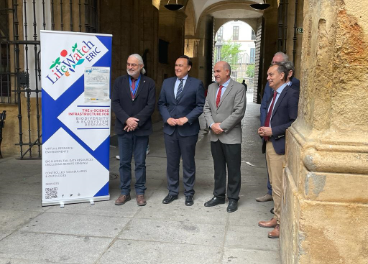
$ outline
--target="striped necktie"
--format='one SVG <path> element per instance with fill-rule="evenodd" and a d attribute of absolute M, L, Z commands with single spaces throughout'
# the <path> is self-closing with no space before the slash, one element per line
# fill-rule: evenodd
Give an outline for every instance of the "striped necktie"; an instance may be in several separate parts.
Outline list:
<path fill-rule="evenodd" d="M 180 83 L 178 87 L 177 93 L 176 96 L 176 100 L 179 101 L 181 97 L 183 90 L 183 79 L 179 79 Z"/>

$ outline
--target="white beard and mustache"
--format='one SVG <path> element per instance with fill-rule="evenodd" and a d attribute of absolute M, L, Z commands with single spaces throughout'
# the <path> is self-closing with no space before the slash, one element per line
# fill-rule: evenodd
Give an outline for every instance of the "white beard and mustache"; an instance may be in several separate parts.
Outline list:
<path fill-rule="evenodd" d="M 127 71 L 128 75 L 133 76 L 139 75 L 140 71 L 141 70 L 134 70 L 136 71 L 127 69 Z"/>

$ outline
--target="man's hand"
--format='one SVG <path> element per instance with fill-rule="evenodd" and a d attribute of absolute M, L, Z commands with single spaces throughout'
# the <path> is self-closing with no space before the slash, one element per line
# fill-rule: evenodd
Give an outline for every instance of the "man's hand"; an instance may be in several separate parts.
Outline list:
<path fill-rule="evenodd" d="M 220 134 L 224 132 L 225 131 L 221 129 L 220 124 L 222 123 L 214 123 L 213 125 L 212 123 L 211 130 L 216 134 Z"/>
<path fill-rule="evenodd" d="M 272 137 L 272 128 L 268 127 L 260 127 L 258 130 L 258 134 L 263 137 L 266 136 L 270 137 L 271 135 Z"/>
<path fill-rule="evenodd" d="M 261 127 L 259 128 L 258 128 L 257 132 L 259 135 L 260 136 L 264 135 L 263 134 L 263 131 Z"/>
<path fill-rule="evenodd" d="M 177 125 L 176 120 L 178 120 L 173 118 L 169 118 L 168 117 L 167 122 L 170 126 L 176 126 Z"/>
<path fill-rule="evenodd" d="M 177 125 L 182 126 L 186 123 L 188 122 L 188 118 L 184 117 L 177 119 L 175 119 Z"/>
<path fill-rule="evenodd" d="M 124 130 L 128 132 L 133 131 L 138 127 L 138 125 L 139 119 L 133 117 L 129 117 L 131 118 L 128 118 L 126 122 L 126 127 L 125 125 Z"/>
<path fill-rule="evenodd" d="M 126 125 L 124 128 L 124 131 L 128 132 L 133 131 L 135 130 L 131 128 Z"/>

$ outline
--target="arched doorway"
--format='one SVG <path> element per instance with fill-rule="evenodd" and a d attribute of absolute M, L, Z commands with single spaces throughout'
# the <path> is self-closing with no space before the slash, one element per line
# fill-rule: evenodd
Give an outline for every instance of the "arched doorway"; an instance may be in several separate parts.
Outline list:
<path fill-rule="evenodd" d="M 255 60 L 256 56 L 255 55 L 256 51 L 255 47 L 256 35 L 252 27 L 243 21 L 234 20 L 225 23 L 218 29 L 214 37 L 214 64 L 219 61 L 227 61 L 230 65 L 232 70 L 231 73 L 231 78 L 236 81 L 241 83 L 244 80 L 248 87 L 248 91 L 253 92 L 254 84 Z"/>

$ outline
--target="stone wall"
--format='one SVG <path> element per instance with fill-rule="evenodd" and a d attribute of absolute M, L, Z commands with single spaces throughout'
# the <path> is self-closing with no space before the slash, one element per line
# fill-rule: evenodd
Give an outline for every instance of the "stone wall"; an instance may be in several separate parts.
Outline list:
<path fill-rule="evenodd" d="M 147 76 L 156 81 L 156 99 L 161 91 L 157 85 L 160 81 L 161 72 L 159 67 L 158 56 L 158 44 L 159 12 L 155 6 L 153 6 L 151 0 L 127 0 L 123 1 L 103 0 L 99 6 L 100 10 L 99 15 L 100 33 L 113 34 L 112 43 L 112 52 L 111 85 L 113 85 L 114 81 L 118 76 L 126 74 L 126 62 L 129 55 L 135 53 L 140 54 L 145 60 L 145 67 L 147 71 Z M 158 111 L 154 111 L 153 120 L 158 121 L 160 118 Z M 113 116 L 112 121 L 112 127 L 113 129 L 115 119 Z"/>
<path fill-rule="evenodd" d="M 259 82 L 259 78 L 262 78 L 262 73 L 261 71 L 263 64 L 261 61 L 261 57 L 262 59 L 263 57 L 261 53 L 262 41 L 262 19 L 259 19 L 258 27 L 256 31 L 255 52 L 255 60 L 254 79 L 253 103 L 260 103 L 263 93 L 264 88 L 259 85 L 263 82 Z"/>
<path fill-rule="evenodd" d="M 271 6 L 265 10 L 263 16 L 264 20 L 263 29 L 262 49 L 261 52 L 263 56 L 262 67 L 261 69 L 263 77 L 261 81 L 262 93 L 263 96 L 263 89 L 267 82 L 267 71 L 274 55 L 277 51 L 278 29 L 278 10 L 277 1 L 274 1 L 267 2 L 271 4 Z"/>
<path fill-rule="evenodd" d="M 366 82 L 368 65 L 368 21 L 367 17 L 368 7 L 365 3 L 351 0 L 339 1 L 315 0 L 304 0 L 304 25 L 301 74 L 301 89 L 298 118 L 287 133 L 287 161 L 285 170 L 284 193 L 281 226 L 281 241 L 282 263 L 368 263 L 368 226 L 364 223 L 368 217 L 368 114 L 368 91 Z"/>

